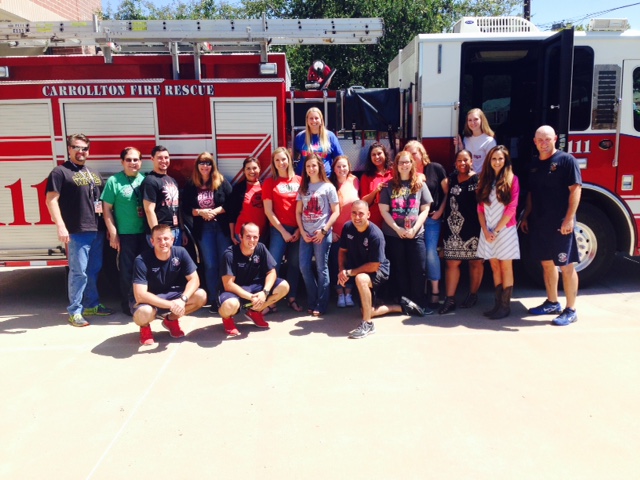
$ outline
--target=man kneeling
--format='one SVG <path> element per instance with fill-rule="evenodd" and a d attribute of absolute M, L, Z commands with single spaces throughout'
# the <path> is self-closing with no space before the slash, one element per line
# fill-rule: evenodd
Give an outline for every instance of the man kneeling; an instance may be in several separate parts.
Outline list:
<path fill-rule="evenodd" d="M 233 318 L 243 307 L 245 317 L 253 321 L 256 326 L 263 328 L 270 328 L 261 312 L 283 298 L 289 292 L 289 284 L 284 280 L 277 277 L 276 268 L 276 262 L 264 244 L 259 242 L 259 227 L 253 223 L 247 223 L 241 227 L 241 241 L 239 245 L 233 245 L 225 251 L 221 264 L 222 286 L 224 290 L 219 296 L 219 313 L 222 317 L 225 330 L 228 335 L 234 336 L 240 335 Z"/>
<path fill-rule="evenodd" d="M 401 297 L 401 305 L 374 305 L 374 296 L 378 289 L 389 279 L 389 261 L 385 256 L 385 240 L 382 231 L 374 224 L 369 221 L 370 214 L 368 202 L 362 200 L 358 200 L 352 203 L 351 212 L 351 220 L 344 225 L 341 238 L 338 261 L 339 265 L 338 284 L 344 286 L 352 284 L 354 279 L 360 297 L 363 320 L 360 326 L 350 332 L 350 338 L 363 338 L 375 332 L 375 326 L 371 318 L 394 312 L 412 315 L 424 316 L 425 312 L 417 304 L 405 297 Z"/>
<path fill-rule="evenodd" d="M 131 307 L 134 322 L 140 326 L 140 344 L 153 346 L 154 342 L 150 324 L 156 318 L 162 319 L 162 326 L 167 329 L 173 338 L 179 338 L 185 335 L 180 327 L 179 320 L 183 316 L 199 309 L 206 303 L 207 297 L 206 292 L 199 288 L 200 283 L 195 264 L 184 247 L 173 246 L 174 236 L 169 225 L 159 224 L 152 229 L 151 236 L 152 250 L 148 250 L 137 256 L 134 263 L 133 290 L 136 303 Z"/>

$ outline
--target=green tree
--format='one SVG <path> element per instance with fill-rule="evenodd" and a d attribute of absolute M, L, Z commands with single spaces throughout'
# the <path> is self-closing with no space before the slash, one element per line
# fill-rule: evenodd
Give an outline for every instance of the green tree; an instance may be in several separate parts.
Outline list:
<path fill-rule="evenodd" d="M 260 18 L 264 12 L 267 18 L 300 18 L 304 19 L 323 18 L 354 18 L 379 17 L 384 20 L 385 33 L 379 44 L 354 46 L 342 45 L 316 45 L 273 47 L 273 51 L 286 51 L 294 86 L 301 89 L 305 82 L 308 68 L 313 60 L 321 59 L 336 70 L 331 87 L 342 88 L 354 85 L 369 87 L 384 87 L 387 83 L 387 65 L 413 37 L 420 33 L 432 33 L 450 30 L 454 23 L 463 16 L 497 16 L 514 13 L 515 8 L 522 5 L 522 0 L 241 0 L 239 4 L 216 0 L 191 0 L 160 8 L 155 7 L 149 0 L 124 0 L 115 13 L 107 12 L 104 18 L 125 19 L 219 19 Z"/>

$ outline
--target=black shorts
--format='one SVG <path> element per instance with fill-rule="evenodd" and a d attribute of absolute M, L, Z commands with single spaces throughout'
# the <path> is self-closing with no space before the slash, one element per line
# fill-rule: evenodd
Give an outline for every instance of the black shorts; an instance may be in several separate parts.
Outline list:
<path fill-rule="evenodd" d="M 184 293 L 181 291 L 174 291 L 176 292 L 161 293 L 155 295 L 165 300 L 172 300 L 180 298 Z M 149 304 L 139 303 L 130 303 L 130 309 L 133 314 L 136 310 L 141 307 Z M 156 308 L 157 312 L 157 315 L 162 315 L 170 312 L 170 310 L 156 307 L 152 305 L 149 305 L 153 308 Z"/>
<path fill-rule="evenodd" d="M 532 257 L 539 261 L 547 261 L 552 260 L 556 266 L 565 266 L 579 261 L 579 256 L 576 241 L 575 234 L 573 233 L 566 235 L 561 234 L 558 225 L 549 225 L 542 228 L 538 226 L 530 231 L 530 245 Z"/>
<path fill-rule="evenodd" d="M 218 308 L 226 301 L 233 298 L 240 299 L 241 303 L 249 303 L 249 301 L 242 299 L 233 293 L 224 291 L 221 291 L 218 297 Z M 246 286 L 241 286 L 242 289 L 250 293 L 254 294 L 264 290 L 264 284 L 253 284 Z M 272 288 L 273 291 L 276 287 L 284 280 L 277 278 Z"/>

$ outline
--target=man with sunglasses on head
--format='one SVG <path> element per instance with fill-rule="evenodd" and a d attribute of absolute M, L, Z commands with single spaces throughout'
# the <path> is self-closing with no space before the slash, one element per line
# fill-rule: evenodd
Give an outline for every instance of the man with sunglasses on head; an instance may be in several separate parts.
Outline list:
<path fill-rule="evenodd" d="M 149 245 L 151 246 L 151 230 L 158 224 L 168 225 L 174 236 L 174 245 L 179 246 L 186 244 L 182 241 L 181 229 L 182 221 L 179 210 L 179 189 L 177 181 L 167 174 L 170 163 L 170 156 L 167 148 L 161 145 L 156 145 L 152 150 L 151 155 L 153 163 L 153 171 L 147 174 L 142 184 L 143 207 L 146 218 L 145 229 Z"/>
<path fill-rule="evenodd" d="M 141 156 L 140 151 L 130 146 L 124 148 L 120 154 L 123 170 L 110 177 L 107 181 L 101 197 L 103 208 L 108 240 L 111 247 L 118 251 L 117 260 L 121 297 L 121 304 L 122 312 L 131 316 L 130 305 L 133 301 L 132 279 L 133 275 L 133 264 L 136 257 L 146 249 L 145 225 L 146 221 L 143 207 L 141 186 L 144 176 L 140 171 L 141 167 Z"/>
<path fill-rule="evenodd" d="M 53 221 L 57 228 L 58 238 L 65 246 L 69 265 L 68 286 L 69 305 L 67 309 L 69 314 L 68 322 L 73 326 L 82 327 L 90 325 L 85 316 L 100 315 L 110 315 L 114 312 L 100 303 L 97 287 L 97 278 L 102 266 L 103 250 L 105 234 L 100 195 L 105 183 L 99 173 L 89 170 L 85 164 L 89 155 L 90 140 L 84 134 L 72 134 L 67 139 L 67 147 L 69 160 L 53 169 L 49 176 L 46 191 L 46 203 Z"/>

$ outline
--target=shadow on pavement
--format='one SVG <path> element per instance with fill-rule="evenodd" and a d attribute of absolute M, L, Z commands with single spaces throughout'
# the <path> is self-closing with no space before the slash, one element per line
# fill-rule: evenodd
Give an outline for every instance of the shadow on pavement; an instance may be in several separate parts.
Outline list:
<path fill-rule="evenodd" d="M 495 331 L 518 332 L 521 328 L 538 327 L 548 325 L 553 316 L 547 316 L 533 320 L 526 319 L 525 317 L 530 316 L 522 303 L 518 302 L 511 302 L 511 314 L 507 317 L 497 320 L 491 320 L 483 316 L 482 312 L 489 309 L 492 306 L 487 303 L 479 302 L 477 305 L 469 309 L 457 309 L 453 312 L 443 315 L 437 313 L 424 317 L 411 317 L 403 321 L 403 324 L 410 326 L 426 325 L 443 328 L 451 328 L 462 326 L 470 329 L 481 330 Z"/>
<path fill-rule="evenodd" d="M 91 350 L 92 353 L 117 359 L 125 359 L 133 357 L 135 355 L 145 355 L 158 353 L 166 351 L 170 343 L 179 343 L 185 340 L 180 339 L 174 339 L 169 336 L 168 332 L 160 332 L 154 331 L 154 336 L 156 344 L 152 346 L 141 346 L 139 342 L 139 334 L 137 330 L 133 332 L 113 337 L 112 337 L 99 344 Z"/>
<path fill-rule="evenodd" d="M 323 317 L 315 318 L 310 316 L 296 322 L 294 326 L 296 329 L 291 330 L 290 335 L 300 337 L 315 333 L 324 334 L 330 337 L 347 337 L 349 331 L 357 327 L 360 321 L 349 316 L 334 313 Z"/>

